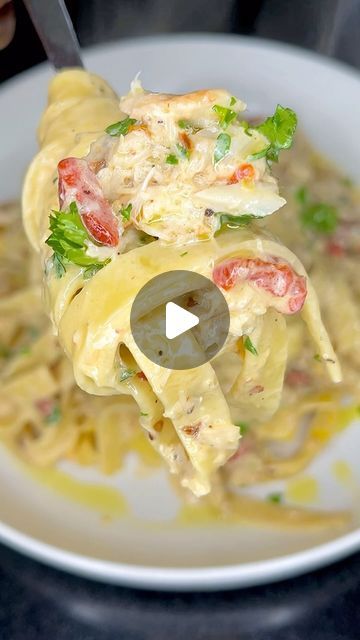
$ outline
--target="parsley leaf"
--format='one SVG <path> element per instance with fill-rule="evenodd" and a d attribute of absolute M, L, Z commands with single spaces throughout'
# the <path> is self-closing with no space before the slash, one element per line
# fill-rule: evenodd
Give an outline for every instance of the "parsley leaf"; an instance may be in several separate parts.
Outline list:
<path fill-rule="evenodd" d="M 186 251 L 182 253 L 181 252 L 180 257 L 183 257 L 188 254 L 188 251 Z"/>
<path fill-rule="evenodd" d="M 247 136 L 252 137 L 251 128 L 250 123 L 244 120 L 243 120 L 239 122 L 240 126 L 244 129 L 244 132 Z"/>
<path fill-rule="evenodd" d="M 136 372 L 134 371 L 136 370 L 127 369 L 123 369 L 120 373 L 120 382 L 126 381 L 128 379 L 134 376 Z"/>
<path fill-rule="evenodd" d="M 144 412 L 140 412 L 140 416 L 145 417 L 149 415 L 149 414 Z"/>
<path fill-rule="evenodd" d="M 248 225 L 254 220 L 260 217 L 250 214 L 245 214 L 238 216 L 220 212 L 215 214 L 219 217 L 220 224 L 220 228 L 226 225 L 231 228 L 243 227 Z"/>
<path fill-rule="evenodd" d="M 267 498 L 268 501 L 274 504 L 278 504 L 282 503 L 283 499 L 283 495 L 279 492 L 275 492 L 268 495 Z"/>
<path fill-rule="evenodd" d="M 242 422 L 238 422 L 240 423 L 235 423 L 235 427 L 236 425 L 238 427 L 240 431 L 240 435 L 243 436 L 248 432 L 249 428 L 249 427 L 248 423 Z"/>
<path fill-rule="evenodd" d="M 55 274 L 57 278 L 61 279 L 66 272 L 66 270 L 63 259 L 58 253 L 54 253 L 52 259 L 52 265 L 55 271 Z"/>
<path fill-rule="evenodd" d="M 116 136 L 125 135 L 129 132 L 130 127 L 136 123 L 136 119 L 131 118 L 128 116 L 120 121 L 112 124 L 108 126 L 105 130 L 106 133 L 112 136 Z"/>
<path fill-rule="evenodd" d="M 277 105 L 274 115 L 269 117 L 262 123 L 253 128 L 259 131 L 268 139 L 269 143 L 265 148 L 249 157 L 249 159 L 254 160 L 265 156 L 269 161 L 278 162 L 279 152 L 283 149 L 287 149 L 291 147 L 297 124 L 297 117 L 294 111 L 289 108 L 285 108 L 280 105 Z"/>
<path fill-rule="evenodd" d="M 169 154 L 166 158 L 165 162 L 168 164 L 173 165 L 177 165 L 178 163 L 178 158 L 173 154 Z"/>
<path fill-rule="evenodd" d="M 101 263 L 97 259 L 86 254 L 87 247 L 87 243 L 89 236 L 81 220 L 76 203 L 72 202 L 67 211 L 52 211 L 49 224 L 51 233 L 46 242 L 54 251 L 52 262 L 57 277 L 61 278 L 66 271 L 66 263 L 70 262 L 82 267 L 90 267 L 98 269 L 104 266 L 106 261 Z"/>
<path fill-rule="evenodd" d="M 188 149 L 184 146 L 177 142 L 176 147 L 181 158 L 186 159 L 188 160 L 190 157 L 190 150 Z"/>
<path fill-rule="evenodd" d="M 304 207 L 300 212 L 300 218 L 303 225 L 319 233 L 326 234 L 330 234 L 334 232 L 338 223 L 338 211 L 334 206 L 324 203 L 314 203 Z"/>
<path fill-rule="evenodd" d="M 298 188 L 294 194 L 294 196 L 296 200 L 300 205 L 304 205 L 309 202 L 309 192 L 306 186 L 301 186 L 303 187 Z"/>
<path fill-rule="evenodd" d="M 320 354 L 316 353 L 318 354 L 316 354 L 313 356 L 315 361 L 322 363 L 323 361 L 323 360 Z"/>
<path fill-rule="evenodd" d="M 214 105 L 212 108 L 213 111 L 216 112 L 219 117 L 219 122 L 220 126 L 224 129 L 226 129 L 233 120 L 237 117 L 237 113 L 234 111 L 228 108 L 224 107 L 220 105 Z"/>
<path fill-rule="evenodd" d="M 225 133 L 221 133 L 217 138 L 214 153 L 214 164 L 216 164 L 224 158 L 228 153 L 230 149 L 231 143 L 231 138 L 229 134 Z"/>
<path fill-rule="evenodd" d="M 230 106 L 234 106 L 237 100 L 236 99 L 233 95 L 230 100 Z"/>
<path fill-rule="evenodd" d="M 252 342 L 249 336 L 245 336 L 243 341 L 244 347 L 245 349 L 255 356 L 259 355 L 258 354 L 258 352 L 256 348 Z"/>
<path fill-rule="evenodd" d="M 124 220 L 129 221 L 130 219 L 132 208 L 132 204 L 130 203 L 125 207 L 124 205 L 120 210 L 120 214 Z"/>

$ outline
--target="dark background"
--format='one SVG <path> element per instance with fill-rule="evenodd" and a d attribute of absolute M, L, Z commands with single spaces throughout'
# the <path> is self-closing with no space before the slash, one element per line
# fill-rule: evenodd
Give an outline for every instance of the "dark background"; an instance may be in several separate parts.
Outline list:
<path fill-rule="evenodd" d="M 251 35 L 282 40 L 313 49 L 325 54 L 335 56 L 360 68 L 360 0 L 67 0 L 67 5 L 82 46 L 137 36 L 181 32 L 224 32 Z M 17 17 L 17 25 L 14 40 L 6 49 L 0 52 L 0 82 L 45 59 L 43 50 L 21 0 L 14 0 Z"/>
<path fill-rule="evenodd" d="M 150 593 L 92 583 L 40 565 L 0 545 L 0 640 L 348 640 L 360 640 L 360 554 L 326 569 L 292 580 L 264 587 L 214 594 L 180 594 Z M 130 37 L 173 32 L 226 32 L 272 38 L 294 43 L 343 60 L 360 68 L 360 0 L 152 0 L 69 0 L 67 4 L 82 46 Z M 0 52 L 0 82 L 45 59 L 44 52 L 20 0 L 16 0 L 17 27 L 13 43 L 5 50 Z"/>

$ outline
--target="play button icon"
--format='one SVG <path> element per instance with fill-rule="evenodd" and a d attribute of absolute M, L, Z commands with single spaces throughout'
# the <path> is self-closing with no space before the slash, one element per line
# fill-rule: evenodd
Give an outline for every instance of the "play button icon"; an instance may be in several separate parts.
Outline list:
<path fill-rule="evenodd" d="M 228 335 L 230 321 L 228 305 L 220 289 L 209 279 L 192 271 L 178 270 L 163 273 L 151 279 L 140 289 L 132 305 L 130 317 L 132 335 L 140 351 L 153 362 L 165 368 L 181 370 L 195 368 L 211 360 L 222 348 Z"/>
<path fill-rule="evenodd" d="M 166 304 L 165 332 L 168 339 L 173 339 L 184 333 L 199 324 L 199 317 L 176 304 L 172 302 Z"/>

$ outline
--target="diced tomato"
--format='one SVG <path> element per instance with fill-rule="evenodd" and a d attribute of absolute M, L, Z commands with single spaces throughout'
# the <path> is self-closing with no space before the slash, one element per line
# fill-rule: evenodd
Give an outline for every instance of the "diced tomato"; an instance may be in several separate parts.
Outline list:
<path fill-rule="evenodd" d="M 241 181 L 245 181 L 250 182 L 254 180 L 255 174 L 255 170 L 252 164 L 247 163 L 243 163 L 238 167 L 228 180 L 228 184 L 233 184 L 237 183 Z"/>
<path fill-rule="evenodd" d="M 285 377 L 285 381 L 287 385 L 293 388 L 308 386 L 311 382 L 311 376 L 305 371 L 298 369 L 292 369 L 287 372 Z"/>
<path fill-rule="evenodd" d="M 191 150 L 192 146 L 192 142 L 187 133 L 183 132 L 181 132 L 179 136 L 180 139 L 182 144 L 187 150 Z"/>
<path fill-rule="evenodd" d="M 327 244 L 326 247 L 326 252 L 332 256 L 337 257 L 343 257 L 345 254 L 345 249 L 343 245 L 341 243 L 334 240 L 330 240 Z"/>
<path fill-rule="evenodd" d="M 60 207 L 64 208 L 69 206 L 71 202 L 75 201 L 77 205 L 83 223 L 91 237 L 98 243 L 110 246 L 116 246 L 119 241 L 119 231 L 117 221 L 109 203 L 105 198 L 101 187 L 95 174 L 90 168 L 86 160 L 71 157 L 63 159 L 59 162 L 58 167 L 59 181 L 58 188 Z"/>
<path fill-rule="evenodd" d="M 246 282 L 257 288 L 261 289 L 270 294 L 273 298 L 271 306 L 281 313 L 288 314 L 293 314 L 301 310 L 305 301 L 307 290 L 305 277 L 298 275 L 287 262 L 283 261 L 276 257 L 270 257 L 267 261 L 256 258 L 232 258 L 217 265 L 213 271 L 213 280 L 220 287 L 226 290 L 232 289 L 237 283 Z"/>

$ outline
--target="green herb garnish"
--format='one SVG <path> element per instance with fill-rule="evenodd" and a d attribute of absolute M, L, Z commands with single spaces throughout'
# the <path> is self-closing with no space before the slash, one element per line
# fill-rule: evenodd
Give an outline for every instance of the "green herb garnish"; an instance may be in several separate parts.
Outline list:
<path fill-rule="evenodd" d="M 149 415 L 149 414 L 144 412 L 140 412 L 140 416 L 145 417 Z"/>
<path fill-rule="evenodd" d="M 185 119 L 180 119 L 178 122 L 179 129 L 180 128 L 189 132 L 190 133 L 194 134 L 201 130 L 201 127 L 199 127 L 195 125 L 189 121 Z"/>
<path fill-rule="evenodd" d="M 234 106 L 235 102 L 236 103 L 237 100 L 233 95 L 230 100 L 230 106 Z"/>
<path fill-rule="evenodd" d="M 123 369 L 120 373 L 120 382 L 126 381 L 128 379 L 132 377 L 136 374 L 136 371 L 129 369 Z"/>
<path fill-rule="evenodd" d="M 256 348 L 252 342 L 249 336 L 246 336 L 244 340 L 243 339 L 244 348 L 248 351 L 255 356 L 259 355 L 258 354 L 258 352 Z"/>
<path fill-rule="evenodd" d="M 248 423 L 242 422 L 238 422 L 240 423 L 235 423 L 235 427 L 236 425 L 238 427 L 240 431 L 240 435 L 243 436 L 249 431 L 249 427 Z"/>
<path fill-rule="evenodd" d="M 83 273 L 83 278 L 88 279 L 92 277 L 99 271 L 104 267 L 111 262 L 111 261 L 110 257 L 103 262 L 99 262 L 90 266 L 85 269 Z"/>
<path fill-rule="evenodd" d="M 188 254 L 188 251 L 186 251 L 182 253 L 181 252 L 180 257 L 183 257 Z"/>
<path fill-rule="evenodd" d="M 244 129 L 244 132 L 247 136 L 252 137 L 251 128 L 250 123 L 244 120 L 243 120 L 239 122 L 240 126 Z"/>
<path fill-rule="evenodd" d="M 59 211 L 53 210 L 50 216 L 50 227 L 51 233 L 45 242 L 54 250 L 54 255 L 52 259 L 52 264 L 56 275 L 59 279 L 66 273 L 66 263 L 72 263 L 82 267 L 90 267 L 99 270 L 107 264 L 109 260 L 102 262 L 98 261 L 97 259 L 86 254 L 87 247 L 87 243 L 90 239 L 80 217 L 76 203 L 72 202 L 67 211 Z"/>
<path fill-rule="evenodd" d="M 254 220 L 260 217 L 252 214 L 245 214 L 238 216 L 220 212 L 215 214 L 219 217 L 220 224 L 220 228 L 226 225 L 231 228 L 234 228 L 247 226 Z"/>
<path fill-rule="evenodd" d="M 278 162 L 279 152 L 283 149 L 287 149 L 291 147 L 297 124 L 297 117 L 294 111 L 289 108 L 285 108 L 280 105 L 277 105 L 274 115 L 269 117 L 262 123 L 253 128 L 261 133 L 268 139 L 269 143 L 264 149 L 248 157 L 249 160 L 255 160 L 265 156 L 268 161 Z"/>
<path fill-rule="evenodd" d="M 172 165 L 176 165 L 178 164 L 178 160 L 177 156 L 173 154 L 169 154 L 166 158 L 165 162 L 168 164 Z"/>
<path fill-rule="evenodd" d="M 129 221 L 130 219 L 132 208 L 132 204 L 130 203 L 125 207 L 124 205 L 120 210 L 120 214 L 124 220 Z"/>
<path fill-rule="evenodd" d="M 224 158 L 228 153 L 230 149 L 231 143 L 231 138 L 229 134 L 225 133 L 221 133 L 217 138 L 214 153 L 214 164 L 216 164 Z"/>
<path fill-rule="evenodd" d="M 233 120 L 237 117 L 237 113 L 234 111 L 228 108 L 224 107 L 220 105 L 214 105 L 212 108 L 213 111 L 216 112 L 219 118 L 219 122 L 220 126 L 224 129 L 226 129 Z"/>
<path fill-rule="evenodd" d="M 176 147 L 181 158 L 189 160 L 190 156 L 190 150 L 188 149 L 184 146 L 177 142 Z"/>
<path fill-rule="evenodd" d="M 309 200 L 309 192 L 307 187 L 305 186 L 301 186 L 294 194 L 295 200 L 301 205 L 305 205 Z"/>
<path fill-rule="evenodd" d="M 335 230 L 337 226 L 339 217 L 337 209 L 333 206 L 325 203 L 314 203 L 304 207 L 300 212 L 300 218 L 303 225 L 321 234 L 332 234 Z"/>
<path fill-rule="evenodd" d="M 130 127 L 134 125 L 138 121 L 128 116 L 120 121 L 110 125 L 105 129 L 106 133 L 112 136 L 116 136 L 125 135 L 129 132 Z"/>
<path fill-rule="evenodd" d="M 268 495 L 267 498 L 268 501 L 274 504 L 281 504 L 283 500 L 283 495 L 279 492 L 275 492 Z"/>
<path fill-rule="evenodd" d="M 46 416 L 45 421 L 46 424 L 53 424 L 57 423 L 60 419 L 61 417 L 61 413 L 60 409 L 58 405 L 55 405 L 50 413 Z"/>
<path fill-rule="evenodd" d="M 323 360 L 320 354 L 315 354 L 314 356 L 314 360 L 318 362 L 322 363 Z"/>

